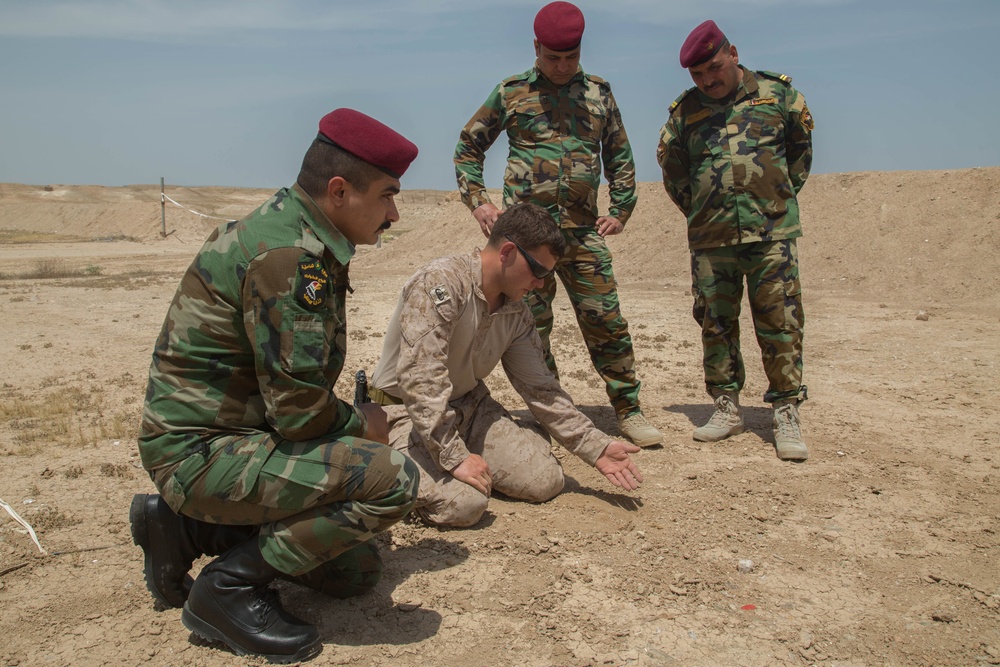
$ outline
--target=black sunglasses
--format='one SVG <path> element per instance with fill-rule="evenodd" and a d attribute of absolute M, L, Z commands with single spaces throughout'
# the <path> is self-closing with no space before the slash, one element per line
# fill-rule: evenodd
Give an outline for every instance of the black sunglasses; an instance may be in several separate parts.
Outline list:
<path fill-rule="evenodd" d="M 534 258 L 512 238 L 508 235 L 504 235 L 506 239 L 514 244 L 518 250 L 528 263 L 530 271 L 536 279 L 543 280 L 552 274 L 555 268 L 548 269 Z"/>

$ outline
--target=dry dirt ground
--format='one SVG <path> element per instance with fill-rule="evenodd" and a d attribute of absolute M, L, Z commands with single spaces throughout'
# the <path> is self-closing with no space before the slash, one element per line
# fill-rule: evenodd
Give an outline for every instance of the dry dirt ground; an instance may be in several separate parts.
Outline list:
<path fill-rule="evenodd" d="M 286 606 L 319 626 L 326 648 L 313 664 L 406 666 L 919 665 L 1000 665 L 1000 427 L 995 390 L 1000 335 L 1000 167 L 956 171 L 831 174 L 812 177 L 802 196 L 806 234 L 800 243 L 806 313 L 806 376 L 811 398 L 801 411 L 812 458 L 802 465 L 775 459 L 768 411 L 760 401 L 765 385 L 748 319 L 743 326 L 749 379 L 744 398 L 750 430 L 721 444 L 695 443 L 690 432 L 711 411 L 702 387 L 697 326 L 692 321 L 683 221 L 656 183 L 641 184 L 639 209 L 622 235 L 612 240 L 624 309 L 634 335 L 645 413 L 666 435 L 665 446 L 637 455 L 646 481 L 638 493 L 620 493 L 576 458 L 563 456 L 569 483 L 561 497 L 539 506 L 493 499 L 489 515 L 473 530 L 442 531 L 408 521 L 381 536 L 387 571 L 374 594 L 348 601 L 327 600 L 288 585 L 280 587 Z M 215 222 L 170 205 L 162 238 L 158 187 L 3 186 L 0 195 L 0 496 L 33 527 L 47 556 L 6 512 L 0 511 L 0 645 L 1 665 L 242 665 L 259 663 L 193 643 L 176 610 L 156 612 L 143 584 L 141 551 L 131 543 L 126 513 L 133 493 L 154 491 L 138 462 L 135 440 L 151 347 L 180 274 Z M 453 192 L 403 191 L 401 221 L 381 248 L 362 248 L 353 264 L 348 369 L 373 367 L 399 286 L 417 266 L 438 255 L 469 250 L 483 240 Z M 597 425 L 613 432 L 613 416 L 585 354 L 568 306 L 562 301 L 554 343 L 566 387 Z M 269 192 L 215 188 L 167 188 L 171 198 L 207 214 L 238 217 L 265 199 Z M 497 376 L 490 386 L 512 410 L 523 408 L 505 380 Z"/>

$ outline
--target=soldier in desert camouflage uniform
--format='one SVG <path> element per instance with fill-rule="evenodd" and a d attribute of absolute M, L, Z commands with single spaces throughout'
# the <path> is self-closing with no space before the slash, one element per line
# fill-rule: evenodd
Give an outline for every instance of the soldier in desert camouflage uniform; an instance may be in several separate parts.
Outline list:
<path fill-rule="evenodd" d="M 392 197 L 399 192 L 399 178 L 416 155 L 416 146 L 386 126 L 356 111 L 340 108 L 324 117 L 294 187 L 283 189 L 243 220 L 219 226 L 205 243 L 181 281 L 154 349 L 139 441 L 141 459 L 162 496 L 138 494 L 129 514 L 134 539 L 144 550 L 146 584 L 161 607 L 183 607 L 182 622 L 197 635 L 226 644 L 238 654 L 259 654 L 275 662 L 305 661 L 323 650 L 317 629 L 284 611 L 267 583 L 282 577 L 338 597 L 368 591 L 378 581 L 382 565 L 372 537 L 407 515 L 415 501 L 419 473 L 405 457 L 388 446 L 385 412 L 376 405 L 351 406 L 331 392 L 344 364 L 346 341 L 345 300 L 350 287 L 347 267 L 357 244 L 371 244 L 399 216 Z M 193 583 L 187 573 L 194 559 L 204 554 L 221 556 L 206 566 Z"/>
<path fill-rule="evenodd" d="M 486 152 L 502 132 L 506 132 L 510 146 L 502 203 L 532 202 L 547 209 L 562 229 L 567 248 L 555 271 L 567 291 L 594 366 L 603 379 L 622 432 L 640 447 L 662 444 L 662 436 L 642 415 L 639 399 L 640 383 L 635 374 L 633 347 L 626 320 L 622 316 L 606 236 L 621 233 L 636 204 L 635 170 L 632 153 L 619 110 L 607 81 L 583 71 L 579 64 L 584 18 L 579 9 L 567 2 L 552 2 L 541 9 L 534 20 L 536 67 L 500 82 L 462 131 L 454 158 L 460 194 L 487 236 L 500 211 L 488 198 L 482 175 Z M 553 325 L 552 303 L 556 288 L 555 276 L 550 276 L 528 297 L 551 371 L 557 371 L 549 340 Z M 607 216 L 599 216 L 597 202 L 602 166 L 609 182 L 610 210 Z"/>
<path fill-rule="evenodd" d="M 689 35 L 681 50 L 681 66 L 688 68 L 696 86 L 679 97 L 671 106 L 669 119 L 662 129 L 657 154 L 667 193 L 686 216 L 693 277 L 694 317 L 702 328 L 706 388 L 715 401 L 715 411 L 707 424 L 693 431 L 695 440 L 715 441 L 744 431 L 737 398 L 746 378 L 740 349 L 739 320 L 744 278 L 748 288 L 751 311 L 769 385 L 763 400 L 773 403 L 776 449 L 781 460 L 804 460 L 809 455 L 800 430 L 798 407 L 808 396 L 802 381 L 802 341 L 804 324 L 796 242 L 801 233 L 797 196 L 809 173 L 812 158 L 811 137 L 814 122 L 802 95 L 790 85 L 790 77 L 763 71 L 752 72 L 739 65 L 738 54 L 713 21 L 704 22 Z"/>
<path fill-rule="evenodd" d="M 411 457 L 422 470 L 416 512 L 432 524 L 466 527 L 475 524 L 485 511 L 493 488 L 509 497 L 536 502 L 548 501 L 563 489 L 563 470 L 550 450 L 549 434 L 620 487 L 633 491 L 643 479 L 628 454 L 640 451 L 636 445 L 611 439 L 579 412 L 544 362 L 542 344 L 523 296 L 550 275 L 565 245 L 561 232 L 545 209 L 531 204 L 516 204 L 498 217 L 485 248 L 472 254 L 441 258 L 420 269 L 405 285 L 387 331 L 382 356 L 372 378 L 372 398 L 386 406 L 390 430 L 390 444 Z M 499 363 L 537 421 L 514 419 L 491 395 L 483 381 Z"/>

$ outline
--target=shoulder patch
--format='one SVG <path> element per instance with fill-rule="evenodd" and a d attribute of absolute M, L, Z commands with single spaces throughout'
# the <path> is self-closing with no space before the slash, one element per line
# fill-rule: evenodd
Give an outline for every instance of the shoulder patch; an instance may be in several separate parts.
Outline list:
<path fill-rule="evenodd" d="M 804 105 L 802 112 L 800 115 L 800 121 L 803 127 L 809 132 L 813 131 L 814 127 L 814 120 L 810 111 L 807 105 Z"/>
<path fill-rule="evenodd" d="M 330 281 L 328 272 L 322 262 L 317 259 L 303 261 L 299 263 L 295 295 L 297 299 L 308 308 L 318 308 L 324 304 L 328 296 Z"/>
<path fill-rule="evenodd" d="M 787 85 L 791 85 L 792 78 L 786 75 L 770 71 L 759 70 L 755 73 L 767 78 L 785 83 Z"/>
<path fill-rule="evenodd" d="M 451 300 L 451 296 L 446 286 L 441 284 L 431 287 L 428 291 L 428 293 L 436 307 L 441 305 Z"/>

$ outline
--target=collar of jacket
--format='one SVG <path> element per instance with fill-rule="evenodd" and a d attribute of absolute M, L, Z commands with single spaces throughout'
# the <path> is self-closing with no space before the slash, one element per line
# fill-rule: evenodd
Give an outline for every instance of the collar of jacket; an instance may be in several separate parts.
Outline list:
<path fill-rule="evenodd" d="M 545 85 L 558 89 L 567 86 L 576 81 L 582 81 L 585 76 L 582 66 L 578 65 L 578 69 L 572 78 L 565 84 L 558 86 L 544 76 L 537 66 L 533 66 L 528 77 L 528 83 L 536 83 L 540 82 Z"/>
<path fill-rule="evenodd" d="M 290 189 L 292 196 L 307 213 L 303 217 L 304 222 L 313 232 L 318 239 L 331 251 L 338 263 L 347 265 L 355 253 L 355 246 L 347 240 L 313 199 L 296 183 Z"/>

